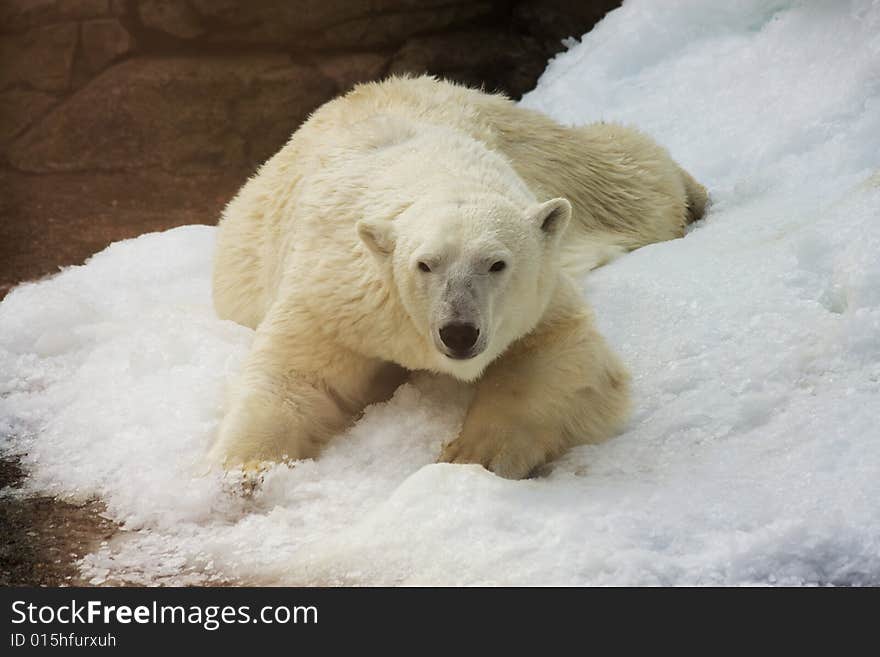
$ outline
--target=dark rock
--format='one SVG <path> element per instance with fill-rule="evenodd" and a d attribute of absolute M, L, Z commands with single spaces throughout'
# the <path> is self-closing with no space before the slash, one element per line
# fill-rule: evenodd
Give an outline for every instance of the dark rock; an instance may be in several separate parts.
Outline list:
<path fill-rule="evenodd" d="M 515 97 L 533 88 L 536 80 L 546 65 L 541 49 L 534 38 L 510 32 L 504 33 L 490 29 L 433 35 L 413 38 L 395 55 L 389 68 L 389 73 L 430 73 L 475 86 L 483 86 L 489 91 L 502 90 Z"/>
<path fill-rule="evenodd" d="M 11 90 L 0 94 L 0 147 L 4 146 L 7 142 L 45 114 L 58 100 L 56 96 L 41 92 L 25 90 Z"/>
<path fill-rule="evenodd" d="M 75 21 L 79 20 L 103 17 L 113 15 L 113 9 L 109 0 L 3 0 L 0 4 L 0 31 L 5 32 L 26 30 L 33 27 L 54 23 Z"/>
<path fill-rule="evenodd" d="M 0 37 L 0 90 L 15 85 L 23 85 L 46 91 L 63 91 L 69 87 L 73 60 L 78 38 L 78 26 L 74 22 L 35 28 L 19 34 Z"/>
<path fill-rule="evenodd" d="M 336 95 L 336 85 L 319 71 L 299 64 L 288 64 L 282 67 L 267 68 L 250 80 L 247 94 L 231 103 L 230 122 L 246 144 L 246 157 L 243 163 L 249 165 L 260 164 L 278 151 L 300 124 L 314 108 Z"/>
<path fill-rule="evenodd" d="M 560 49 L 560 40 L 566 37 L 579 38 L 607 13 L 620 5 L 620 0 L 532 0 L 516 4 L 514 18 L 519 27 L 526 30 L 540 40 L 555 52 Z"/>
<path fill-rule="evenodd" d="M 73 171 L 86 169 L 119 170 L 159 167 L 167 171 L 190 172 L 226 168 L 246 168 L 260 161 L 272 147 L 277 149 L 310 111 L 333 95 L 336 86 L 315 69 L 291 63 L 285 55 L 256 55 L 239 57 L 202 57 L 136 58 L 114 66 L 88 84 L 13 143 L 9 151 L 9 161 L 19 169 L 32 172 Z M 251 156 L 249 144 L 255 142 Z"/>
<path fill-rule="evenodd" d="M 280 0 L 247 3 L 236 0 L 190 0 L 194 8 L 212 28 L 205 38 L 213 43 L 255 43 L 317 48 L 352 47 L 360 48 L 399 44 L 412 35 L 428 31 L 435 31 L 482 16 L 510 3 L 501 0 L 467 1 L 450 2 L 446 0 L 293 0 L 286 2 Z"/>
<path fill-rule="evenodd" d="M 191 0 L 193 8 L 203 17 L 217 26 L 217 31 L 234 38 L 236 32 L 241 34 L 241 40 L 281 43 L 289 42 L 290 36 L 316 31 L 331 25 L 369 14 L 375 3 L 370 0 L 281 0 L 257 2 L 242 2 L 238 0 Z M 235 28 L 228 31 L 223 28 Z"/>
<path fill-rule="evenodd" d="M 184 39 L 190 39 L 202 35 L 205 31 L 200 18 L 185 0 L 142 0 L 137 7 L 140 20 L 145 27 L 158 30 L 172 36 Z"/>
<path fill-rule="evenodd" d="M 115 19 L 85 21 L 81 28 L 81 44 L 83 63 L 87 72 L 94 74 L 99 72 L 112 62 L 134 50 L 134 41 L 132 37 L 119 21 Z"/>
<path fill-rule="evenodd" d="M 316 65 L 321 72 L 336 83 L 338 92 L 346 91 L 356 84 L 380 78 L 388 65 L 389 57 L 378 53 L 366 52 L 362 53 L 330 54 L 326 56 L 317 58 Z"/>
<path fill-rule="evenodd" d="M 322 36 L 322 45 L 329 45 L 359 47 L 370 47 L 400 44 L 413 35 L 430 32 L 437 32 L 490 14 L 494 8 L 492 2 L 470 2 L 456 5 L 390 13 L 377 13 L 342 22 L 324 30 Z"/>

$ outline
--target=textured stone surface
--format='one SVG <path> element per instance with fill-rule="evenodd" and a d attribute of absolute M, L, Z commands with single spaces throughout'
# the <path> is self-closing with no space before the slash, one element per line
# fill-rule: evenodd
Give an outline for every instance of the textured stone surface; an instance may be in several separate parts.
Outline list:
<path fill-rule="evenodd" d="M 255 165 L 268 154 L 266 149 L 279 147 L 310 110 L 333 95 L 336 85 L 310 67 L 293 64 L 283 55 L 256 55 L 244 57 L 198 57 L 136 58 L 114 66 L 78 92 L 12 145 L 9 154 L 10 163 L 21 170 L 34 172 L 71 171 L 87 169 L 120 170 L 155 167 L 180 173 L 227 168 L 245 168 Z"/>
<path fill-rule="evenodd" d="M 114 13 L 110 0 L 3 0 L 0 4 L 0 32 L 21 31 L 32 27 L 53 23 L 66 22 L 108 16 Z"/>
<path fill-rule="evenodd" d="M 542 50 L 534 38 L 511 32 L 501 33 L 495 30 L 485 29 L 412 38 L 395 56 L 389 68 L 389 73 L 430 73 L 467 83 L 473 83 L 474 79 L 482 80 L 487 90 L 494 91 L 499 90 L 517 96 L 531 89 L 546 64 L 542 57 Z"/>
<path fill-rule="evenodd" d="M 231 123 L 236 129 L 245 146 L 245 157 L 241 163 L 251 168 L 263 162 L 280 149 L 293 132 L 315 107 L 332 98 L 337 91 L 334 82 L 313 68 L 296 64 L 288 64 L 281 67 L 271 68 L 261 71 L 251 79 L 246 95 L 241 96 L 231 103 Z"/>
<path fill-rule="evenodd" d="M 373 3 L 369 0 L 294 0 L 286 2 L 241 2 L 237 0 L 191 0 L 193 6 L 198 13 L 214 24 L 217 32 L 225 38 L 258 42 L 287 43 L 295 35 L 316 31 L 333 24 L 369 14 Z"/>
<path fill-rule="evenodd" d="M 34 28 L 22 33 L 0 37 L 0 89 L 18 85 L 26 86 L 45 91 L 62 91 L 68 88 L 71 77 L 73 58 L 78 39 L 78 25 L 74 23 L 65 23 Z"/>
<path fill-rule="evenodd" d="M 0 93 L 0 147 L 44 115 L 58 101 L 56 96 L 42 92 L 18 89 Z"/>
<path fill-rule="evenodd" d="M 334 81 L 337 86 L 338 91 L 342 92 L 347 90 L 358 83 L 378 79 L 384 74 L 389 62 L 389 56 L 377 53 L 367 52 L 363 53 L 353 53 L 333 54 L 318 59 L 316 63 L 319 70 L 327 77 Z"/>
<path fill-rule="evenodd" d="M 381 13 L 359 17 L 334 25 L 323 30 L 322 37 L 322 44 L 338 44 L 342 46 L 352 46 L 367 47 L 399 44 L 415 34 L 441 31 L 452 26 L 461 25 L 490 14 L 494 7 L 492 2 L 466 2 L 457 5 L 416 9 L 403 12 Z"/>
<path fill-rule="evenodd" d="M 92 74 L 100 72 L 109 64 L 120 57 L 129 53 L 134 49 L 134 41 L 131 35 L 119 21 L 115 19 L 88 20 L 81 25 L 81 54 L 85 70 Z"/>
<path fill-rule="evenodd" d="M 207 170 L 213 167 L 252 166 L 281 144 L 306 114 L 334 94 L 390 72 L 430 73 L 518 96 L 533 87 L 548 58 L 560 49 L 562 37 L 581 35 L 612 3 L 607 1 L 525 0 L 221 0 L 9 0 L 0 10 L 12 32 L 0 35 L 0 92 L 18 93 L 2 111 L 7 125 L 0 132 L 0 154 L 7 163 L 26 171 L 118 170 L 154 167 L 181 172 Z M 58 107 L 43 117 L 51 102 L 38 91 L 57 97 Z"/>
<path fill-rule="evenodd" d="M 199 24 L 212 26 L 204 38 L 213 43 L 248 44 L 273 44 L 281 46 L 319 48 L 354 47 L 363 48 L 398 45 L 414 34 L 438 30 L 509 10 L 510 1 L 502 0 L 461 0 L 457 3 L 444 0 L 303 0 L 245 3 L 234 0 L 191 0 L 191 5 L 202 18 Z"/>
<path fill-rule="evenodd" d="M 200 18 L 188 3 L 183 0 L 144 0 L 138 4 L 137 9 L 141 22 L 145 27 L 157 30 L 178 38 L 189 39 L 199 36 L 205 32 Z"/>

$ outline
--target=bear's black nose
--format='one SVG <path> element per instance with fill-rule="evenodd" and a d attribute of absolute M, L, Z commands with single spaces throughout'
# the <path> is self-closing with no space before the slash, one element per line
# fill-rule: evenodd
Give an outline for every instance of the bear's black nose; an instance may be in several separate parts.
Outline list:
<path fill-rule="evenodd" d="M 439 332 L 440 337 L 445 346 L 451 350 L 453 358 L 465 358 L 469 357 L 469 352 L 475 344 L 479 335 L 479 329 L 475 326 L 471 324 L 461 323 L 453 323 L 442 327 Z"/>

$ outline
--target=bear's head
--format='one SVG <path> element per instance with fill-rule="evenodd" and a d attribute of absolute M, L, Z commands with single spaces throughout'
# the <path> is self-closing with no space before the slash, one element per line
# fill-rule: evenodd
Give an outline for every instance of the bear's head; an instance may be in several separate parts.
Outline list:
<path fill-rule="evenodd" d="M 463 380 L 473 380 L 514 341 L 531 331 L 542 317 L 559 276 L 560 243 L 571 216 L 571 205 L 562 197 L 524 207 L 498 194 L 490 193 L 456 198 L 444 203 L 419 200 L 392 220 L 361 220 L 357 226 L 359 236 L 378 261 L 424 342 L 432 346 L 434 368 Z"/>

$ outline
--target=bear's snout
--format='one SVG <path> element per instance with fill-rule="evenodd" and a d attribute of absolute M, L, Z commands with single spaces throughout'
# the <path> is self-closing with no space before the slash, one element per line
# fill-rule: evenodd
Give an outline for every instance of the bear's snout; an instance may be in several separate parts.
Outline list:
<path fill-rule="evenodd" d="M 451 351 L 446 354 L 450 357 L 456 359 L 465 359 L 473 357 L 475 354 L 471 352 L 477 341 L 480 331 L 475 325 L 467 323 L 450 323 L 440 329 L 439 332 L 440 338 L 444 345 Z"/>

